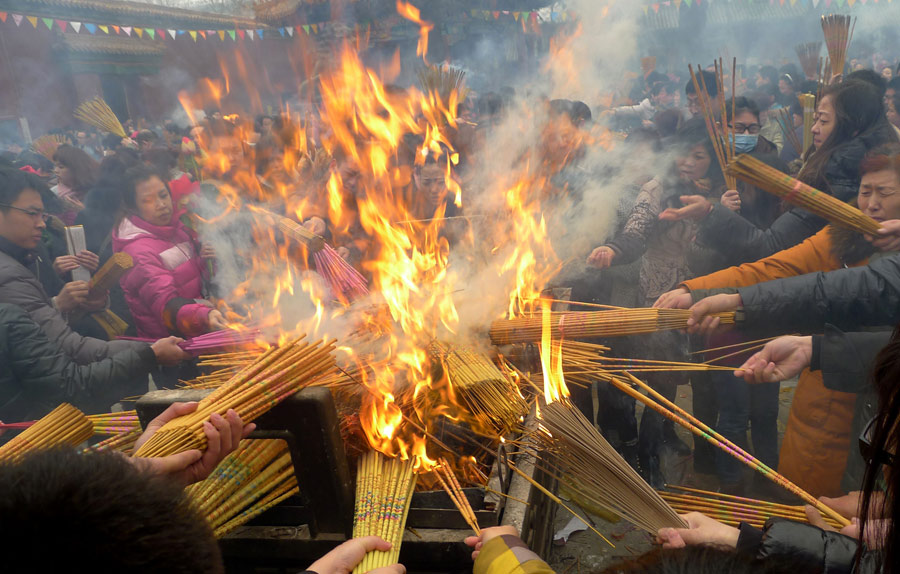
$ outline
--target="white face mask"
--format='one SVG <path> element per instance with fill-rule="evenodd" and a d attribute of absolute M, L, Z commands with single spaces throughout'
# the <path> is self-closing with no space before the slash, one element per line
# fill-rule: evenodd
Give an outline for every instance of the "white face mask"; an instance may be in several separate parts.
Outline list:
<path fill-rule="evenodd" d="M 734 144 L 735 152 L 738 153 L 750 153 L 757 147 L 759 134 L 729 134 L 729 141 Z"/>

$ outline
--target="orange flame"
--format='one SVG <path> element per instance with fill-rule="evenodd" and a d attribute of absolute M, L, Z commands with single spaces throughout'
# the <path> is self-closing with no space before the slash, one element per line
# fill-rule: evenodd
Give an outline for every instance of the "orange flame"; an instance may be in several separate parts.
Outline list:
<path fill-rule="evenodd" d="M 397 0 L 397 12 L 405 18 L 420 26 L 420 35 L 417 47 L 417 56 L 421 56 L 427 64 L 427 58 L 429 33 L 434 27 L 433 23 L 421 20 L 420 15 L 420 10 L 415 6 L 402 0 Z"/>

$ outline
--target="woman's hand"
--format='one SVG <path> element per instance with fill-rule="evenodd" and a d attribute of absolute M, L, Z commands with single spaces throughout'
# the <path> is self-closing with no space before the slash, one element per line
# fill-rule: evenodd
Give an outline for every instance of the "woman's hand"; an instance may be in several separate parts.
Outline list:
<path fill-rule="evenodd" d="M 689 290 L 682 287 L 680 287 L 663 294 L 654 302 L 652 308 L 681 309 L 689 309 L 693 303 L 693 300 Z"/>
<path fill-rule="evenodd" d="M 720 203 L 725 207 L 736 212 L 741 209 L 741 200 L 739 192 L 736 190 L 728 190 L 720 197 Z"/>
<path fill-rule="evenodd" d="M 865 235 L 866 239 L 870 241 L 876 248 L 883 252 L 900 251 L 900 220 L 888 220 L 881 223 L 881 228 L 876 236 Z"/>
<path fill-rule="evenodd" d="M 712 205 L 706 197 L 699 195 L 686 195 L 680 196 L 680 200 L 685 206 L 681 208 L 668 208 L 658 215 L 659 219 L 666 221 L 680 221 L 686 219 L 697 221 L 704 219 L 712 209 Z"/>
<path fill-rule="evenodd" d="M 337 248 L 336 247 L 336 252 L 340 257 L 346 261 L 347 261 L 350 255 L 350 251 L 347 247 L 341 246 Z"/>
<path fill-rule="evenodd" d="M 77 263 L 92 273 L 96 272 L 99 267 L 99 256 L 89 251 L 85 250 L 79 253 L 75 256 Z"/>
<path fill-rule="evenodd" d="M 376 536 L 367 536 L 346 541 L 332 550 L 309 566 L 306 570 L 320 574 L 350 574 L 353 570 L 363 559 L 367 553 L 375 550 L 386 551 L 393 547 L 390 543 Z M 387 567 L 371 570 L 370 573 L 393 574 L 405 574 L 406 568 L 401 564 L 396 564 Z"/>
<path fill-rule="evenodd" d="M 784 336 L 770 341 L 758 352 L 752 356 L 733 373 L 737 377 L 742 377 L 749 383 L 768 383 L 784 381 L 800 374 L 805 368 L 809 366 L 812 355 L 812 336 Z"/>
<path fill-rule="evenodd" d="M 221 312 L 216 309 L 212 309 L 208 315 L 208 325 L 211 330 L 223 330 L 228 328 L 228 325 L 223 316 Z"/>
<path fill-rule="evenodd" d="M 690 307 L 691 315 L 687 322 L 687 332 L 694 333 L 709 334 L 714 331 L 719 327 L 721 320 L 713 314 L 733 311 L 742 305 L 742 301 L 739 294 L 720 294 L 705 298 Z"/>
<path fill-rule="evenodd" d="M 177 454 L 159 458 L 135 458 L 135 463 L 152 473 L 171 477 L 185 485 L 200 481 L 209 476 L 219 463 L 238 447 L 241 439 L 249 435 L 257 426 L 253 423 L 245 425 L 234 410 L 229 409 L 224 418 L 216 413 L 212 414 L 209 421 L 203 423 L 203 427 L 207 440 L 207 448 L 203 451 L 193 449 Z M 152 435 L 170 421 L 195 411 L 198 405 L 197 401 L 186 403 L 173 403 L 164 412 L 149 423 L 145 431 L 135 444 L 134 451 L 138 450 Z"/>
<path fill-rule="evenodd" d="M 55 297 L 56 307 L 62 313 L 68 313 L 80 308 L 86 303 L 89 291 L 89 284 L 84 281 L 74 281 L 65 284 L 59 294 Z"/>
<path fill-rule="evenodd" d="M 482 529 L 480 536 L 469 536 L 464 541 L 465 544 L 473 548 L 472 559 L 476 560 L 483 546 L 489 541 L 494 538 L 505 535 L 520 536 L 515 527 L 511 526 L 499 526 Z"/>
<path fill-rule="evenodd" d="M 60 277 L 64 277 L 80 265 L 76 257 L 75 256 L 65 255 L 56 258 L 53 262 L 52 266 L 54 270 Z"/>
<path fill-rule="evenodd" d="M 700 513 L 692 512 L 681 516 L 688 524 L 688 528 L 661 528 L 657 535 L 658 542 L 662 544 L 664 548 L 681 548 L 686 546 L 707 544 L 727 546 L 735 549 L 740 533 L 738 529 L 721 523 Z"/>
<path fill-rule="evenodd" d="M 611 266 L 616 254 L 612 248 L 607 246 L 599 246 L 593 250 L 586 260 L 587 264 L 598 269 L 603 269 Z"/>
<path fill-rule="evenodd" d="M 178 345 L 185 340 L 178 337 L 170 336 L 156 341 L 150 346 L 156 357 L 157 363 L 164 366 L 172 366 L 191 358 L 191 355 L 186 352 Z"/>
<path fill-rule="evenodd" d="M 326 232 L 326 225 L 323 219 L 319 217 L 314 216 L 309 218 L 303 223 L 303 227 L 304 227 L 311 232 L 319 236 L 324 236 Z"/>

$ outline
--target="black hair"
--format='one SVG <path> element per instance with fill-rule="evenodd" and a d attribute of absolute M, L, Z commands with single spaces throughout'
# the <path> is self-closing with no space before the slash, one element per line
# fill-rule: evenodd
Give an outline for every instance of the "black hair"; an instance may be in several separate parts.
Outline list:
<path fill-rule="evenodd" d="M 115 134 L 110 133 L 103 136 L 101 140 L 101 144 L 104 149 L 112 150 L 116 150 L 122 145 L 123 138 Z"/>
<path fill-rule="evenodd" d="M 159 173 L 159 172 L 153 165 L 146 163 L 140 163 L 126 170 L 124 175 L 125 179 L 125 183 L 122 195 L 123 202 L 126 208 L 133 210 L 137 210 L 136 189 L 139 184 L 155 177 L 159 178 L 168 189 L 167 178 Z"/>
<path fill-rule="evenodd" d="M 749 98 L 742 96 L 734 98 L 734 116 L 744 111 L 748 111 L 755 116 L 759 121 L 760 111 L 759 107 L 755 101 Z M 726 117 L 728 122 L 733 121 L 732 106 L 730 103 L 726 105 Z"/>
<path fill-rule="evenodd" d="M 872 86 L 878 90 L 879 97 L 883 98 L 887 89 L 887 80 L 878 73 L 870 69 L 859 69 L 846 75 L 843 81 L 857 81 L 864 82 Z"/>
<path fill-rule="evenodd" d="M 777 86 L 767 83 L 768 84 L 763 84 L 757 87 L 755 91 L 757 94 L 765 96 L 769 96 L 773 98 L 777 97 L 778 91 Z"/>
<path fill-rule="evenodd" d="M 46 173 L 52 173 L 54 166 L 53 162 L 50 159 L 43 155 L 30 150 L 25 150 L 19 154 L 13 163 L 17 167 L 29 166 L 37 171 L 42 171 Z"/>
<path fill-rule="evenodd" d="M 666 81 L 662 81 L 653 83 L 650 90 L 651 95 L 656 96 L 664 90 L 671 94 L 675 92 L 675 87 L 672 82 Z"/>
<path fill-rule="evenodd" d="M 43 198 L 48 195 L 53 195 L 42 180 L 36 175 L 24 172 L 13 167 L 0 167 L 0 204 L 10 205 L 15 202 L 24 191 L 30 189 L 38 192 Z M 8 212 L 10 208 L 4 207 L 0 207 L 0 211 L 4 213 Z"/>
<path fill-rule="evenodd" d="M 768 81 L 768 83 L 773 85 L 773 86 L 777 85 L 778 76 L 778 72 L 776 68 L 772 66 L 762 66 L 758 71 L 759 75 Z"/>
<path fill-rule="evenodd" d="M 655 71 L 650 72 L 645 79 L 646 84 L 651 87 L 655 84 L 661 82 L 668 82 L 668 77 L 660 72 L 653 70 Z"/>
<path fill-rule="evenodd" d="M 184 129 L 175 122 L 171 120 L 165 122 L 164 126 L 164 130 L 178 135 L 183 135 Z"/>
<path fill-rule="evenodd" d="M 163 147 L 155 147 L 141 152 L 141 158 L 145 161 L 153 165 L 158 172 L 167 176 L 165 179 L 168 179 L 168 174 L 177 164 L 177 156 L 170 149 Z"/>
<path fill-rule="evenodd" d="M 96 161 L 87 154 L 84 150 L 67 144 L 64 144 L 57 147 L 53 157 L 54 161 L 61 164 L 70 170 L 74 183 L 71 188 L 80 192 L 85 193 L 95 184 L 98 165 Z"/>
<path fill-rule="evenodd" d="M 782 74 L 778 77 L 779 82 L 784 81 L 790 85 L 792 89 L 796 89 L 795 79 L 789 74 L 785 73 L 786 74 Z"/>
<path fill-rule="evenodd" d="M 602 570 L 601 574 L 714 574 L 725 572 L 736 574 L 789 574 L 796 571 L 796 567 L 780 557 L 776 560 L 757 559 L 745 553 L 741 553 L 729 548 L 707 545 L 700 545 L 674 549 L 657 548 L 637 557 L 626 558 Z"/>
<path fill-rule="evenodd" d="M 153 131 L 149 129 L 144 129 L 139 131 L 135 138 L 136 142 L 140 144 L 148 142 L 154 142 L 158 140 L 159 136 Z"/>
<path fill-rule="evenodd" d="M 698 85 L 702 87 L 705 83 L 706 92 L 712 100 L 718 96 L 718 87 L 716 77 L 714 73 L 703 69 L 697 77 Z M 693 79 L 687 81 L 685 88 L 685 94 L 692 95 L 696 93 L 693 82 Z"/>
<path fill-rule="evenodd" d="M 549 101 L 549 113 L 551 117 L 566 115 L 574 126 L 579 126 L 591 120 L 592 116 L 590 109 L 584 102 L 578 101 L 572 101 L 564 99 L 557 99 Z"/>
<path fill-rule="evenodd" d="M 182 573 L 218 573 L 224 570 L 217 543 L 207 522 L 194 508 L 182 489 L 167 479 L 143 474 L 127 458 L 108 452 L 80 454 L 70 449 L 56 449 L 28 454 L 18 462 L 0 464 L 0 521 L 0 550 L 3 556 L 4 572 L 48 572 L 59 571 L 146 574 L 159 572 Z"/>
<path fill-rule="evenodd" d="M 893 89 L 897 92 L 900 92 L 900 76 L 896 76 L 886 83 L 886 89 Z"/>
<path fill-rule="evenodd" d="M 710 181 L 714 190 L 724 183 L 724 177 L 716 157 L 715 149 L 708 133 L 704 118 L 692 118 L 683 124 L 668 142 L 676 146 L 676 154 L 686 154 L 691 148 L 702 144 L 711 158 L 710 164 L 706 176 Z"/>

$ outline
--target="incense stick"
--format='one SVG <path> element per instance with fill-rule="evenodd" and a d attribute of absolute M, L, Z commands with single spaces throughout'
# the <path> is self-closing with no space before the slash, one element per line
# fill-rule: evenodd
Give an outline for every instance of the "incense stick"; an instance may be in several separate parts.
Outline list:
<path fill-rule="evenodd" d="M 15 462 L 29 452 L 41 449 L 46 449 L 62 445 L 68 445 L 75 446 L 90 438 L 93 434 L 92 424 L 82 412 L 69 404 L 63 403 L 5 444 L 0 447 L 0 462 Z"/>
<path fill-rule="evenodd" d="M 476 516 L 470 504 L 451 467 L 445 458 L 439 459 L 439 464 L 432 470 L 442 485 L 453 503 L 457 508 L 467 523 L 473 530 L 478 537 L 481 531 L 478 525 Z"/>

